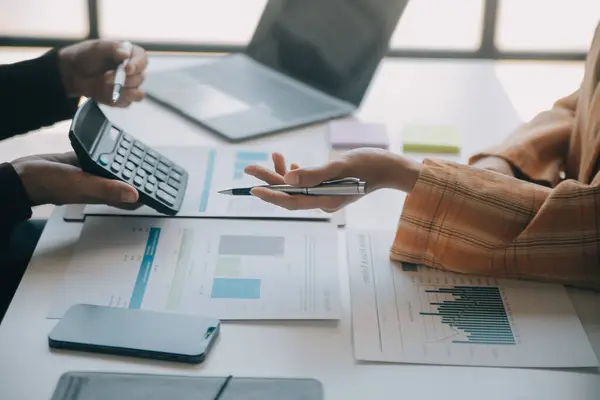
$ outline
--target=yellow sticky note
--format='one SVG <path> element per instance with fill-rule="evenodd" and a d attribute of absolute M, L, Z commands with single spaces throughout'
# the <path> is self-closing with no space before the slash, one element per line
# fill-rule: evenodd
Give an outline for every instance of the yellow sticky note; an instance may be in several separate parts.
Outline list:
<path fill-rule="evenodd" d="M 460 154 L 460 132 L 456 127 L 448 125 L 424 125 L 413 124 L 406 125 L 402 133 L 403 151 L 413 153 L 433 153 L 456 154 Z"/>

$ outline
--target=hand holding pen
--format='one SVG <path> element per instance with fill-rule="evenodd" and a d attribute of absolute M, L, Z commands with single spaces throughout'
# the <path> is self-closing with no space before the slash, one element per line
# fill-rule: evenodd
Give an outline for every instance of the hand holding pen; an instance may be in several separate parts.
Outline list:
<path fill-rule="evenodd" d="M 294 194 L 286 193 L 289 189 L 283 190 L 271 190 L 269 186 L 258 186 L 251 189 L 250 193 L 254 196 L 268 202 L 290 210 L 311 209 L 321 209 L 327 212 L 333 212 L 357 200 L 363 196 L 379 189 L 386 188 L 411 191 L 420 173 L 420 163 L 405 158 L 380 149 L 365 148 L 349 151 L 340 158 L 317 167 L 301 168 L 293 163 L 288 171 L 284 157 L 276 152 L 272 156 L 275 171 L 256 165 L 246 167 L 245 172 L 265 182 L 269 185 L 289 185 L 296 188 L 315 188 L 319 185 L 328 182 L 323 188 L 329 186 L 328 190 L 333 187 L 328 183 L 334 182 L 333 186 L 337 186 L 341 183 L 353 185 L 359 191 L 354 194 L 347 194 L 341 195 L 332 193 L 315 195 Z M 352 180 L 338 181 L 351 176 Z M 347 187 L 343 190 L 348 193 L 352 190 Z"/>
<path fill-rule="evenodd" d="M 144 94 L 140 89 L 148 62 L 144 49 L 128 42 L 121 42 L 101 39 L 97 40 L 88 40 L 65 47 L 59 50 L 59 65 L 61 76 L 67 95 L 74 97 L 86 97 L 91 98 L 100 103 L 118 107 L 125 107 L 144 98 Z M 113 92 L 115 88 L 115 82 L 119 85 L 117 102 L 113 102 Z"/>
<path fill-rule="evenodd" d="M 114 82 L 111 99 L 113 103 L 117 103 L 121 95 L 121 93 L 125 85 L 126 77 L 126 70 L 128 65 L 131 58 L 132 50 L 132 44 L 128 41 L 124 41 L 121 46 L 121 50 L 128 55 L 117 67 L 114 78 Z"/>
<path fill-rule="evenodd" d="M 357 178 L 349 177 L 322 182 L 313 187 L 300 187 L 284 184 L 268 185 L 264 185 L 252 187 L 227 189 L 219 191 L 220 194 L 224 194 L 236 196 L 245 196 L 252 195 L 252 190 L 258 188 L 265 188 L 271 191 L 280 192 L 292 195 L 323 196 L 356 196 L 366 194 L 366 183 Z"/>

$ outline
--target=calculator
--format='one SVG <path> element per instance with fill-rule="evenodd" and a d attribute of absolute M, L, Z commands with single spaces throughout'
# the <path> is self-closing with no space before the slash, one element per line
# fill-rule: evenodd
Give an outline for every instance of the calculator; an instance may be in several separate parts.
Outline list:
<path fill-rule="evenodd" d="M 78 109 L 72 121 L 69 136 L 71 144 L 84 171 L 110 179 L 120 180 L 130 184 L 138 190 L 140 202 L 163 214 L 170 215 L 176 215 L 179 211 L 187 188 L 188 174 L 183 168 L 110 122 L 96 102 L 90 99 L 85 101 Z"/>

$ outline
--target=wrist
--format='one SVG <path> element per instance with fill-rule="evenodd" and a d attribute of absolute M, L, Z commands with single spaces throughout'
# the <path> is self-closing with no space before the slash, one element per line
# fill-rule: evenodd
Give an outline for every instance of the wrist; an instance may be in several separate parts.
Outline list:
<path fill-rule="evenodd" d="M 402 191 L 407 193 L 411 192 L 420 176 L 422 166 L 421 163 L 414 160 L 397 155 L 392 154 L 393 158 L 390 170 L 390 178 L 388 181 L 388 188 Z"/>
<path fill-rule="evenodd" d="M 31 217 L 32 213 L 28 197 L 22 182 L 11 163 L 0 163 L 0 183 L 5 191 L 0 201 L 0 221 L 4 222 L 0 228 L 0 237 L 4 231 L 9 231 L 14 225 Z"/>
<path fill-rule="evenodd" d="M 74 97 L 78 96 L 77 91 L 75 87 L 75 83 L 74 64 L 72 55 L 69 47 L 65 47 L 58 51 L 58 58 L 59 70 L 61 78 L 62 83 L 66 94 L 70 97 Z"/>
<path fill-rule="evenodd" d="M 21 159 L 17 159 L 10 163 L 16 174 L 21 184 L 24 194 L 23 198 L 27 199 L 27 203 L 29 207 L 31 207 L 42 204 L 36 199 L 32 198 L 31 187 L 31 183 L 32 179 L 35 179 L 35 172 L 32 173 L 31 169 L 29 167 L 27 162 Z"/>
<path fill-rule="evenodd" d="M 498 156 L 490 155 L 479 158 L 471 163 L 471 166 L 482 169 L 490 170 L 510 176 L 516 176 L 516 170 L 513 165 L 503 158 Z"/>

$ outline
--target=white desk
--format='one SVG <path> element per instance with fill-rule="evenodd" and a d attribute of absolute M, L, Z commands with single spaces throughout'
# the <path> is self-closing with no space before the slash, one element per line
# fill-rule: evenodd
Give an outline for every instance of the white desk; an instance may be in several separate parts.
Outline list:
<path fill-rule="evenodd" d="M 53 299 L 72 248 L 79 235 L 81 224 L 62 222 L 63 207 L 56 208 L 46 228 L 27 272 L 0 328 L 0 399 L 48 399 L 60 374 L 69 370 L 93 370 L 179 374 L 258 376 L 294 376 L 315 377 L 324 384 L 327 400 L 404 398 L 435 399 L 571 399 L 598 399 L 600 395 L 600 377 L 597 370 L 537 370 L 356 363 L 352 356 L 350 304 L 343 235 L 340 230 L 340 277 L 343 317 L 339 322 L 265 322 L 225 323 L 216 346 L 206 362 L 198 367 L 79 353 L 52 354 L 47 347 L 47 335 L 56 322 L 45 318 Z M 399 150 L 398 132 L 406 121 L 451 123 L 460 126 L 464 135 L 463 160 L 472 152 L 502 139 L 518 122 L 496 75 L 499 65 L 485 62 L 412 61 L 385 61 L 358 116 L 366 120 L 385 121 L 392 139 L 392 150 Z M 150 102 L 144 102 L 126 111 L 116 111 L 113 116 L 127 129 L 152 145 L 169 144 L 175 138 L 182 144 L 219 144 L 220 140 L 192 124 L 178 119 Z M 349 207 L 347 218 L 349 227 L 394 229 L 402 206 L 403 194 L 382 190 Z M 576 307 L 596 350 L 600 355 L 600 295 L 587 292 L 571 291 Z M 519 78 L 509 74 L 506 68 L 498 73 L 508 76 L 509 86 L 520 88 L 526 99 L 535 101 L 520 80 L 531 83 L 539 76 L 539 70 L 523 70 Z M 545 107 L 564 92 L 557 77 L 578 74 L 568 66 L 559 66 L 554 78 L 560 91 L 543 100 Z M 190 59 L 151 59 L 151 68 L 159 68 Z M 69 149 L 66 136 L 55 142 L 51 151 Z M 290 133 L 260 140 L 289 140 L 299 133 Z M 531 109 L 518 111 L 530 118 Z M 549 79 L 554 75 L 543 68 Z M 520 67 L 507 65 L 508 70 Z"/>

